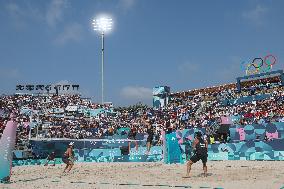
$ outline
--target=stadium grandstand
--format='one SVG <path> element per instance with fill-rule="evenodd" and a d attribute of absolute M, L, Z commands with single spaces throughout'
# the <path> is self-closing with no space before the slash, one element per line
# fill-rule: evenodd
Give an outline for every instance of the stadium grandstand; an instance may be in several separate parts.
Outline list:
<path fill-rule="evenodd" d="M 207 136 L 213 138 L 210 142 L 226 142 L 231 139 L 229 129 L 229 124 L 242 125 L 261 124 L 275 122 L 284 122 L 284 115 L 283 102 L 284 92 L 280 76 L 271 76 L 273 77 L 260 78 L 242 82 L 242 90 L 239 92 L 237 88 L 237 83 L 232 83 L 223 85 L 172 93 L 168 97 L 168 105 L 157 108 L 153 108 L 140 104 L 124 108 L 120 107 L 114 108 L 111 103 L 103 104 L 93 104 L 89 98 L 82 98 L 77 94 L 28 94 L 2 95 L 0 101 L 0 133 L 2 133 L 8 119 L 8 115 L 12 112 L 16 112 L 18 121 L 16 150 L 30 150 L 31 146 L 29 141 L 35 139 L 56 139 L 60 138 L 75 139 L 103 139 L 108 137 L 117 135 L 118 138 L 127 138 L 127 132 L 121 134 L 121 129 L 128 131 L 132 129 L 136 129 L 140 139 L 146 138 L 142 135 L 147 135 L 145 125 L 141 122 L 141 118 L 151 120 L 154 130 L 154 137 L 155 145 L 162 144 L 162 138 L 161 133 L 164 131 L 168 133 L 178 130 L 197 128 L 204 128 Z M 270 140 L 270 137 L 265 139 Z"/>

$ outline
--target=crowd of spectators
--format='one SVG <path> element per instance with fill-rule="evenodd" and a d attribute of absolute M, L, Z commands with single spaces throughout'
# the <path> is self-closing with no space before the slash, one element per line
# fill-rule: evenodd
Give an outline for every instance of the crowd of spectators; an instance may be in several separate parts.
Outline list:
<path fill-rule="evenodd" d="M 181 93 L 175 94 L 176 98 L 169 104 L 168 108 L 178 108 L 177 112 L 181 120 L 185 120 L 184 124 L 190 127 L 201 126 L 205 127 L 219 121 L 222 116 L 227 117 L 236 117 L 235 123 L 245 125 L 255 123 L 261 123 L 275 121 L 282 121 L 284 114 L 283 100 L 284 98 L 284 89 L 280 81 L 276 78 L 257 80 L 249 81 L 245 83 L 241 92 L 237 92 L 235 84 L 224 85 L 216 87 L 203 89 L 195 91 L 191 91 L 191 94 Z M 240 99 L 250 96 L 253 96 L 269 95 L 265 98 L 260 100 L 253 99 L 247 102 L 242 102 Z M 241 103 L 224 104 L 224 100 L 229 100 L 234 98 L 235 102 L 239 102 Z"/>
<path fill-rule="evenodd" d="M 4 95 L 0 97 L 0 138 L 2 134 L 10 113 L 14 112 L 17 116 L 18 127 L 17 131 L 17 143 L 19 148 L 24 148 L 28 140 L 35 137 L 40 138 L 71 138 L 75 139 L 90 138 L 100 138 L 115 135 L 120 128 L 127 127 L 140 133 L 146 133 L 146 128 L 141 120 L 147 120 L 152 124 L 156 141 L 160 142 L 162 131 L 170 132 L 179 129 L 202 127 L 206 128 L 207 135 L 215 134 L 217 126 L 221 124 L 221 117 L 234 117 L 234 123 L 242 125 L 275 121 L 283 122 L 284 112 L 283 100 L 284 96 L 284 89 L 280 81 L 279 77 L 274 77 L 244 82 L 240 94 L 236 89 L 236 84 L 228 84 L 215 87 L 211 87 L 183 92 L 171 94 L 167 105 L 158 109 L 154 109 L 142 104 L 133 105 L 135 106 L 114 108 L 111 104 L 102 104 L 92 103 L 90 99 L 82 98 L 78 95 L 73 95 L 39 94 L 35 95 L 27 94 Z M 268 95 L 267 97 L 259 100 L 255 99 L 247 102 L 238 101 L 238 99 L 258 95 Z M 93 111 L 98 109 L 102 110 L 93 115 L 89 110 Z M 239 103 L 223 103 L 227 100 L 232 100 Z"/>

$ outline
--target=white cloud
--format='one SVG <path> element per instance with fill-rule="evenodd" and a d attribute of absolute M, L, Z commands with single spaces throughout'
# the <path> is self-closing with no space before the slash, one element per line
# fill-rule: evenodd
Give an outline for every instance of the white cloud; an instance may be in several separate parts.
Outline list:
<path fill-rule="evenodd" d="M 62 33 L 58 35 L 54 42 L 59 45 L 63 45 L 70 41 L 74 41 L 77 42 L 81 40 L 82 40 L 83 36 L 83 29 L 81 25 L 77 23 L 72 23 L 74 24 L 67 25 L 64 29 Z"/>
<path fill-rule="evenodd" d="M 132 86 L 127 86 L 123 88 L 122 89 L 120 93 L 120 94 L 123 98 L 127 98 L 137 100 L 147 100 L 152 99 L 152 89 L 144 87 Z"/>
<path fill-rule="evenodd" d="M 67 1 L 65 0 L 52 0 L 52 1 L 47 10 L 46 15 L 46 21 L 49 26 L 52 27 L 56 26 L 57 23 L 63 20 L 63 17 L 64 9 L 68 8 L 67 7 Z"/>
<path fill-rule="evenodd" d="M 254 9 L 250 10 L 247 11 L 242 13 L 242 18 L 249 21 L 250 22 L 256 25 L 262 25 L 264 22 L 265 15 L 267 14 L 268 10 L 269 9 L 260 5 L 257 5 Z"/>

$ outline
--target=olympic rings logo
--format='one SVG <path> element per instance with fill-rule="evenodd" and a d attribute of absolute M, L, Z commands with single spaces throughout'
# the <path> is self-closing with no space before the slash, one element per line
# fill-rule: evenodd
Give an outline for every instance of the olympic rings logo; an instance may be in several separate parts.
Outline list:
<path fill-rule="evenodd" d="M 259 57 L 253 59 L 251 63 L 250 63 L 247 61 L 245 61 L 241 62 L 241 67 L 242 71 L 244 69 L 246 73 L 246 75 L 258 74 L 259 73 L 264 73 L 272 70 L 272 66 L 276 63 L 276 57 L 270 54 L 263 58 L 259 58 Z"/>

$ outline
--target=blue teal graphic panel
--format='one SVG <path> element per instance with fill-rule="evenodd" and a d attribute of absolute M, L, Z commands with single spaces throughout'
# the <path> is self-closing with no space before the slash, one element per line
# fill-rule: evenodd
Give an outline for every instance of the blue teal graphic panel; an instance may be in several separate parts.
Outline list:
<path fill-rule="evenodd" d="M 129 143 L 127 139 L 120 139 L 116 140 L 114 139 L 110 140 L 106 139 L 94 140 L 65 140 L 61 139 L 63 140 L 31 140 L 30 143 L 32 147 L 33 155 L 34 153 L 36 157 L 41 158 L 45 158 L 54 150 L 57 157 L 61 157 L 65 151 L 67 146 L 71 141 L 74 142 L 74 148 L 77 149 L 111 149 L 124 147 L 128 147 L 128 143 Z M 146 141 L 138 140 L 137 142 L 138 146 L 142 146 L 141 147 L 146 145 Z M 132 145 L 133 147 L 133 142 Z"/>
<path fill-rule="evenodd" d="M 266 142 L 262 141 L 242 141 L 233 143 L 229 143 L 213 144 L 208 146 L 208 160 L 276 160 L 284 160 L 284 139 L 274 139 L 276 140 Z M 162 161 L 162 146 L 153 146 L 149 155 L 145 155 L 146 147 L 139 147 L 138 151 L 134 148 L 131 149 L 130 155 L 122 155 L 119 148 L 113 149 L 75 149 L 75 155 L 77 159 L 77 162 L 155 162 Z M 176 140 L 170 140 L 172 138 L 168 138 L 172 144 L 169 149 L 174 148 L 174 153 L 169 150 L 168 154 L 172 154 L 170 157 L 166 157 L 166 163 L 171 163 L 175 162 L 182 163 L 186 161 L 186 157 L 187 155 L 184 144 L 180 145 L 176 142 L 172 142 Z M 47 161 L 44 159 L 29 159 L 27 160 L 13 160 L 13 166 L 28 165 L 42 165 Z M 61 164 L 62 162 L 61 158 L 56 158 L 56 164 Z M 170 136 L 174 138 L 174 134 Z M 179 152 L 182 148 L 183 150 Z"/>
<path fill-rule="evenodd" d="M 195 132 L 199 131 L 199 129 L 188 129 L 165 135 L 165 146 L 154 146 L 152 147 L 149 155 L 146 155 L 146 141 L 138 141 L 138 151 L 133 144 L 129 154 L 125 156 L 122 152 L 122 148 L 128 148 L 128 140 L 106 140 L 75 140 L 75 150 L 75 154 L 78 162 L 155 162 L 164 160 L 165 163 L 182 163 L 189 159 L 191 155 L 191 143 L 194 137 Z M 236 128 L 241 129 L 247 133 L 241 136 L 249 140 L 245 141 L 235 140 L 231 140 L 234 142 L 214 144 L 208 146 L 208 160 L 284 160 L 284 139 L 277 139 L 273 138 L 268 141 L 262 141 L 263 137 L 256 140 L 251 140 L 255 135 L 259 135 L 268 132 L 273 132 L 277 129 L 278 136 L 283 137 L 283 123 L 272 123 L 264 125 L 256 124 L 255 123 L 253 131 L 251 125 L 248 125 L 244 127 L 237 126 L 230 128 L 236 130 Z M 55 150 L 57 157 L 57 163 L 61 163 L 61 157 L 70 141 L 74 141 L 74 140 L 54 140 L 50 141 L 31 141 L 33 149 L 33 153 L 37 156 L 38 160 L 34 159 L 24 160 L 13 160 L 13 166 L 22 165 L 33 165 L 42 164 L 49 153 Z M 232 132 L 231 137 L 234 139 L 239 137 L 236 132 Z M 206 132 L 202 128 L 201 132 Z"/>
<path fill-rule="evenodd" d="M 165 156 L 165 163 L 180 163 L 182 159 L 181 158 L 181 149 L 176 136 L 176 135 L 175 131 L 174 133 L 166 134 L 166 144 L 167 156 Z"/>
<path fill-rule="evenodd" d="M 177 130 L 176 132 L 176 136 L 178 140 L 179 145 L 180 144 L 182 144 L 187 141 L 189 141 L 187 140 L 193 141 L 195 133 L 198 132 L 202 132 L 200 133 L 205 134 L 205 128 L 192 128 L 194 129 L 189 129 Z"/>
<path fill-rule="evenodd" d="M 230 138 L 234 141 L 239 141 L 258 140 L 264 140 L 265 136 L 268 140 L 275 139 L 283 139 L 284 137 L 284 123 L 282 122 L 271 122 L 273 123 L 258 124 L 248 125 L 242 126 L 244 125 L 232 125 L 230 128 Z"/>
<path fill-rule="evenodd" d="M 146 147 L 139 147 L 137 152 L 135 148 L 132 148 L 130 154 L 128 155 L 123 155 L 120 148 L 110 149 L 74 149 L 76 160 L 76 162 L 155 162 L 162 161 L 162 147 L 160 146 L 153 146 L 150 151 L 150 152 L 147 156 L 146 153 Z M 40 165 L 45 164 L 46 160 L 47 159 L 29 159 L 25 160 L 13 160 L 13 166 L 28 165 Z M 63 164 L 62 160 L 59 156 L 57 159 L 56 157 L 56 164 Z M 53 162 L 50 163 L 53 164 Z"/>
<path fill-rule="evenodd" d="M 284 139 L 274 139 L 276 140 L 268 141 L 242 141 L 233 143 L 229 143 L 213 144 L 208 146 L 208 160 L 284 160 Z"/>

